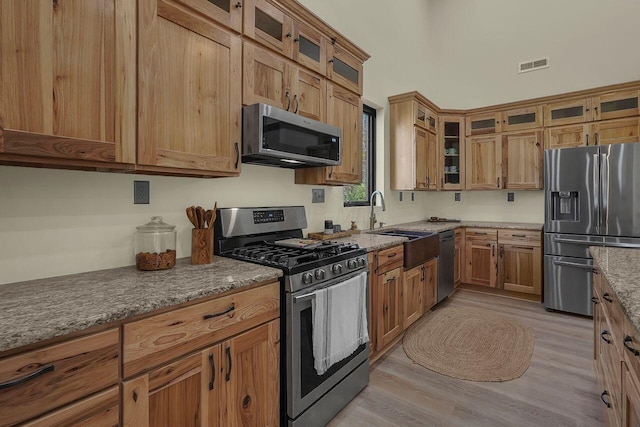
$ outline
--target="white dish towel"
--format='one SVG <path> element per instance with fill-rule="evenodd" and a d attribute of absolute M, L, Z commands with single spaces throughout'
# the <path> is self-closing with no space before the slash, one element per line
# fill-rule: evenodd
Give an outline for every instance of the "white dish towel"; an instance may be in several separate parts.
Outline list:
<path fill-rule="evenodd" d="M 313 355 L 315 360 L 314 365 L 318 375 L 322 375 L 334 364 L 349 356 L 361 345 L 369 341 L 367 318 L 367 271 L 358 275 L 339 284 L 315 292 L 315 297 L 312 303 L 313 323 Z"/>

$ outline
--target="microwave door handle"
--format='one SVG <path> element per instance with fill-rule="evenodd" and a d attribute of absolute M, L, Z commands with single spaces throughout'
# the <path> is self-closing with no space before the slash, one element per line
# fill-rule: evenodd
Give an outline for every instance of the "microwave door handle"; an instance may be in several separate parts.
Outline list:
<path fill-rule="evenodd" d="M 594 191 L 593 214 L 594 220 L 596 227 L 596 234 L 600 234 L 600 226 L 601 222 L 600 217 L 600 173 L 599 154 L 593 154 L 593 187 Z"/>

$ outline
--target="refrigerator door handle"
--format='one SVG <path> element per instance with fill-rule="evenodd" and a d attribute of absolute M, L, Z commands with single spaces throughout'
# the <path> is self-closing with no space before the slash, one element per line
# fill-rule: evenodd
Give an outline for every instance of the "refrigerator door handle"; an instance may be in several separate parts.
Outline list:
<path fill-rule="evenodd" d="M 600 212 L 600 169 L 599 154 L 593 154 L 593 160 L 594 164 L 593 171 L 593 184 L 594 192 L 593 209 L 593 213 L 595 221 L 596 230 L 596 234 L 602 234 L 600 227 L 601 223 Z"/>
<path fill-rule="evenodd" d="M 600 166 L 601 170 L 600 175 L 601 176 L 600 183 L 601 187 L 600 194 L 601 213 L 600 218 L 600 233 L 606 235 L 609 233 L 608 226 L 608 210 L 609 188 L 609 153 L 599 155 L 601 156 Z"/>
<path fill-rule="evenodd" d="M 559 266 L 564 266 L 578 268 L 582 269 L 593 270 L 593 267 L 589 265 L 574 263 L 563 261 L 554 260 L 552 264 Z"/>

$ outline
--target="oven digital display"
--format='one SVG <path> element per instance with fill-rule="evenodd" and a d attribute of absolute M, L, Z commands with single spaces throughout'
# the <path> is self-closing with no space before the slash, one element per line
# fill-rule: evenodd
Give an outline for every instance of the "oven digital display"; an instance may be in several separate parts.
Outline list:
<path fill-rule="evenodd" d="M 281 222 L 285 222 L 284 212 L 281 208 L 277 210 L 269 210 L 253 211 L 254 224 L 266 223 Z"/>

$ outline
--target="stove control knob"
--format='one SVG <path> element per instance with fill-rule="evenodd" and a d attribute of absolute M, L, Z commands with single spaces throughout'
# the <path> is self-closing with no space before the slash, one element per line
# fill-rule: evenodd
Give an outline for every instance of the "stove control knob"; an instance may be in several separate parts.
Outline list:
<path fill-rule="evenodd" d="M 302 280 L 303 284 L 311 284 L 313 281 L 313 275 L 310 273 L 304 273 L 302 276 Z"/>
<path fill-rule="evenodd" d="M 334 264 L 332 267 L 332 272 L 335 274 L 339 274 L 342 272 L 343 266 L 340 264 Z"/>
<path fill-rule="evenodd" d="M 367 261 L 362 257 L 361 257 L 357 259 L 358 265 L 361 266 L 361 267 L 366 265 L 367 263 Z"/>
<path fill-rule="evenodd" d="M 317 280 L 321 280 L 325 279 L 325 270 L 323 269 L 318 269 L 313 273 L 315 273 L 315 277 Z"/>
<path fill-rule="evenodd" d="M 353 269 L 357 268 L 357 264 L 356 260 L 352 259 L 351 259 L 347 261 L 347 265 L 349 269 Z"/>

